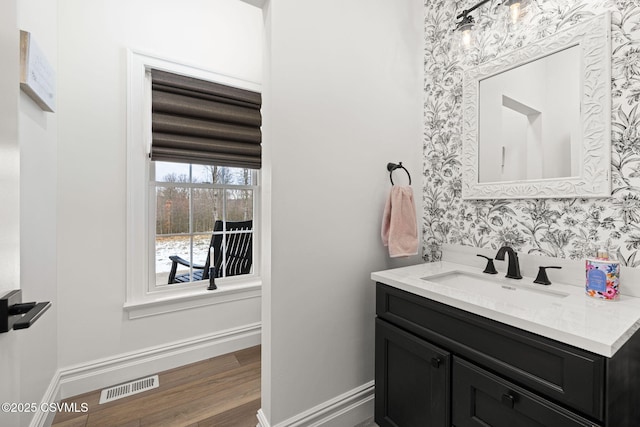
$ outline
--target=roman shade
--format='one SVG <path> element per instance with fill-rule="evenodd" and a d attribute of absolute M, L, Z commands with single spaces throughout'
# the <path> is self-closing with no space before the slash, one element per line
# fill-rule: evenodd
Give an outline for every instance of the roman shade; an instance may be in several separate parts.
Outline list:
<path fill-rule="evenodd" d="M 152 137 L 151 160 L 215 165 L 259 169 L 261 165 L 261 94 L 251 91 L 158 70 L 152 70 Z"/>

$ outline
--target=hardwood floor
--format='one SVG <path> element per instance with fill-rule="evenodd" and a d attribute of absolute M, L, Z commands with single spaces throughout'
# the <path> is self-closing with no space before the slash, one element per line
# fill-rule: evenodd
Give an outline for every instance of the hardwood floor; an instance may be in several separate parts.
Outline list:
<path fill-rule="evenodd" d="M 159 373 L 159 387 L 151 390 L 104 404 L 99 406 L 100 390 L 66 399 L 62 402 L 75 403 L 79 409 L 83 403 L 88 404 L 89 410 L 85 413 L 61 412 L 56 415 L 52 427 L 130 427 L 159 426 L 210 427 L 255 427 L 257 423 L 256 413 L 260 407 L 260 346 L 254 347 Z"/>

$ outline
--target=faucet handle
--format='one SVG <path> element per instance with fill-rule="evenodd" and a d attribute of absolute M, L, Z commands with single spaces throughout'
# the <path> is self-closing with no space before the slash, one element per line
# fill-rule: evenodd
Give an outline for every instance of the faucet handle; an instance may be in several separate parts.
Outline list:
<path fill-rule="evenodd" d="M 487 263 L 483 273 L 492 274 L 496 274 L 498 273 L 494 265 L 493 259 L 484 255 L 478 254 L 476 255 L 478 256 L 487 259 Z"/>
<path fill-rule="evenodd" d="M 540 284 L 545 285 L 549 285 L 552 283 L 551 282 L 548 278 L 546 271 L 547 268 L 559 269 L 563 268 L 559 266 L 541 266 L 540 265 L 538 274 L 534 282 Z"/>

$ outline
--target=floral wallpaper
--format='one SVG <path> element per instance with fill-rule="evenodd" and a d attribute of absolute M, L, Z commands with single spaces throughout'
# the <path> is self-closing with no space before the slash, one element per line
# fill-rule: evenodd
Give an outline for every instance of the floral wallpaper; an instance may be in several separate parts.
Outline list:
<path fill-rule="evenodd" d="M 465 52 L 460 46 L 454 28 L 457 14 L 477 1 L 425 0 L 424 88 L 423 257 L 427 262 L 441 259 L 441 245 L 445 243 L 497 249 L 505 243 L 522 252 L 563 258 L 580 259 L 593 255 L 594 244 L 605 243 L 624 265 L 635 267 L 640 265 L 640 109 L 640 0 L 528 0 L 516 25 L 510 22 L 507 8 L 498 0 L 492 0 L 471 13 L 476 21 L 474 46 Z M 462 108 L 462 71 L 513 50 L 607 10 L 611 10 L 612 31 L 612 197 L 603 199 L 540 199 L 464 201 L 461 196 Z"/>

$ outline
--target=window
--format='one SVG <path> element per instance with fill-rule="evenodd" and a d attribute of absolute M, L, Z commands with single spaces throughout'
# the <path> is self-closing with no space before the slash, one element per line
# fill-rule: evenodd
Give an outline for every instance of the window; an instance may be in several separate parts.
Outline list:
<path fill-rule="evenodd" d="M 219 237 L 220 247 L 216 278 L 240 276 L 253 273 L 253 222 L 255 209 L 258 171 L 254 169 L 165 162 L 151 162 L 151 183 L 154 188 L 155 200 L 154 218 L 150 218 L 149 223 L 154 225 L 155 241 L 150 247 L 155 261 L 155 285 L 180 284 L 201 280 L 209 271 L 192 267 L 206 265 L 214 235 Z M 243 268 L 231 268 L 234 261 L 229 257 L 245 257 Z M 238 222 L 251 224 L 241 230 L 233 230 L 225 225 Z M 232 235 L 243 235 L 243 240 L 232 239 Z M 209 258 L 209 265 L 216 265 L 215 257 L 213 264 Z M 214 231 L 216 221 L 220 227 Z"/>
<path fill-rule="evenodd" d="M 238 299 L 259 297 L 261 284 L 259 260 L 260 236 L 260 85 L 136 52 L 128 51 L 127 163 L 127 209 L 126 300 L 124 306 L 131 319 Z M 236 254 L 228 251 L 234 244 L 233 236 L 250 237 L 250 264 L 243 262 L 241 270 L 233 269 Z M 209 246 L 215 241 L 220 248 L 213 261 L 217 269 L 216 283 L 218 290 L 207 291 L 208 280 L 197 280 L 209 272 L 202 269 L 210 255 Z M 186 113 L 205 114 L 207 120 L 224 119 L 221 123 L 208 122 L 205 127 L 197 125 L 198 117 L 179 118 L 183 111 L 166 111 L 179 105 Z M 192 107 L 184 102 L 190 95 L 189 85 L 201 92 L 214 88 L 217 93 L 196 93 Z M 168 283 L 173 263 L 170 257 L 179 258 L 185 262 L 176 264 L 175 276 L 180 276 L 180 282 Z M 251 228 L 233 229 L 230 223 L 250 220 Z M 252 122 L 253 130 L 235 132 L 246 121 Z M 226 109 L 223 105 L 228 97 L 232 98 L 233 107 Z M 157 86 L 161 87 L 164 95 L 153 98 Z M 206 109 L 207 102 L 214 102 L 219 107 Z M 176 88 L 172 86 L 172 72 L 178 80 Z M 200 133 L 189 136 L 188 128 Z M 178 93 L 180 100 L 171 98 Z M 247 99 L 234 99 L 238 95 Z"/>

